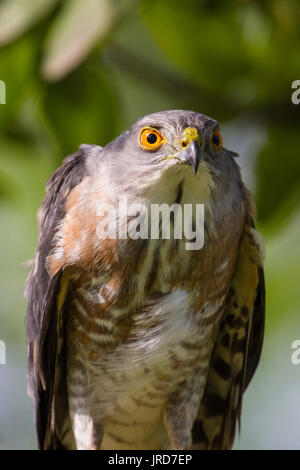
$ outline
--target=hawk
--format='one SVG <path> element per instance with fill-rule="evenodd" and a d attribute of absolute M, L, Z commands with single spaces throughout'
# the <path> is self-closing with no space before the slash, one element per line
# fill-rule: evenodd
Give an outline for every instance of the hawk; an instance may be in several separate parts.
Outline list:
<path fill-rule="evenodd" d="M 29 393 L 34 401 L 36 425 L 39 447 L 43 449 L 230 449 L 234 441 L 236 426 L 240 419 L 243 394 L 257 367 L 262 348 L 264 328 L 264 286 L 262 241 L 253 223 L 255 212 L 253 200 L 241 179 L 235 153 L 224 148 L 218 122 L 194 111 L 170 110 L 151 114 L 139 119 L 132 127 L 106 146 L 82 145 L 77 152 L 67 157 L 48 182 L 46 195 L 39 213 L 40 233 L 33 266 L 25 287 L 28 300 L 27 327 Z M 203 220 L 204 239 L 202 249 L 187 249 L 185 237 L 162 237 L 161 218 L 159 237 L 106 237 L 113 222 L 120 225 L 120 212 L 112 221 L 104 207 L 116 208 L 120 197 L 126 197 L 130 204 L 179 206 L 204 204 Z M 141 219 L 132 212 L 125 215 L 126 221 L 140 226 Z M 196 223 L 194 210 L 191 216 L 192 225 Z M 174 229 L 175 216 L 169 221 Z"/>

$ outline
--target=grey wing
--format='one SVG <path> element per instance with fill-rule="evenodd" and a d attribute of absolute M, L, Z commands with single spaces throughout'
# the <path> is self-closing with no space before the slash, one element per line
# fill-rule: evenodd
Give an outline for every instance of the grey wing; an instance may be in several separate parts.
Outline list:
<path fill-rule="evenodd" d="M 28 393 L 34 400 L 35 422 L 39 448 L 64 448 L 58 430 L 61 426 L 59 422 L 63 422 L 67 411 L 67 397 L 65 391 L 62 391 L 60 403 L 60 411 L 54 423 L 52 410 L 54 394 L 54 386 L 58 363 L 60 370 L 59 377 L 64 377 L 64 354 L 62 341 L 59 352 L 59 337 L 63 337 L 63 324 L 58 332 L 57 323 L 57 299 L 60 288 L 62 273 L 58 272 L 53 278 L 49 276 L 46 267 L 46 259 L 51 250 L 53 238 L 58 224 L 65 214 L 65 201 L 71 190 L 81 182 L 87 174 L 86 161 L 89 149 L 95 146 L 82 146 L 77 153 L 67 156 L 62 165 L 50 178 L 46 187 L 46 194 L 39 213 L 39 238 L 32 269 L 26 283 L 25 292 L 28 302 L 26 325 L 27 331 L 28 388 Z M 57 361 L 60 354 L 61 360 Z M 65 384 L 57 384 L 63 387 Z"/>

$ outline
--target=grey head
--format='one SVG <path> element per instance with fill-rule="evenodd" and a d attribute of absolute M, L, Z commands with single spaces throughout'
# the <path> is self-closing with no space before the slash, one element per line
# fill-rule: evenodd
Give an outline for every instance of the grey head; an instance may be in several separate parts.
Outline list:
<path fill-rule="evenodd" d="M 181 110 L 167 110 L 147 115 L 137 120 L 132 127 L 106 146 L 101 153 L 101 167 L 99 171 L 103 177 L 105 172 L 110 181 L 114 183 L 116 191 L 122 188 L 137 193 L 148 192 L 159 202 L 166 202 L 166 193 L 172 194 L 176 192 L 175 188 L 182 182 L 194 193 L 193 199 L 200 199 L 202 194 L 205 200 L 214 196 L 218 199 L 227 193 L 229 198 L 240 196 L 241 184 L 240 171 L 233 158 L 234 153 L 224 148 L 218 122 L 210 117 L 193 111 Z"/>

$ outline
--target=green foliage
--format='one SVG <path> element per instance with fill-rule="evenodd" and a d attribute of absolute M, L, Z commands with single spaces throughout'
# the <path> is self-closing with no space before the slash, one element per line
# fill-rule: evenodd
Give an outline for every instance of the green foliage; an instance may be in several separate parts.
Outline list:
<path fill-rule="evenodd" d="M 6 84 L 6 104 L 0 107 L 0 133 L 5 127 L 10 119 L 18 113 L 23 101 L 24 96 L 33 76 L 35 60 L 37 53 L 34 42 L 34 38 L 29 36 L 25 36 L 20 40 L 11 44 L 0 51 L 0 74 L 1 78 Z"/>
<path fill-rule="evenodd" d="M 43 102 L 44 109 L 50 125 L 58 139 L 63 156 L 72 153 L 81 143 L 94 143 L 100 145 L 104 145 L 115 137 L 118 105 L 107 73 L 103 66 L 100 63 L 98 67 L 85 65 L 82 66 L 63 79 L 57 82 L 49 84 L 45 89 L 45 96 Z"/>
<path fill-rule="evenodd" d="M 43 0 L 42 2 L 39 0 L 30 0 L 26 1 L 22 0 L 3 0 L 0 6 L 0 45 L 2 46 L 9 43 L 24 33 L 41 18 L 46 15 L 57 2 L 57 0 Z"/>
<path fill-rule="evenodd" d="M 282 210 L 290 211 L 293 208 L 286 205 L 290 203 L 297 207 L 299 200 L 294 200 L 293 195 L 295 191 L 300 191 L 299 178 L 300 180 L 300 160 L 297 155 L 298 151 L 299 129 L 293 122 L 289 123 L 282 122 L 282 123 L 274 123 L 269 129 L 266 142 L 261 150 L 259 158 L 257 161 L 257 185 L 258 189 L 257 194 L 257 202 L 259 214 L 262 219 L 273 218 L 277 216 L 279 211 L 283 217 Z"/>

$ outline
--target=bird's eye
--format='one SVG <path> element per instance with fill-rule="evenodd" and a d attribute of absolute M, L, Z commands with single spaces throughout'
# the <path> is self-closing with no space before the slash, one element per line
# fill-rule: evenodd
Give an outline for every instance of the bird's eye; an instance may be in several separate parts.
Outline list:
<path fill-rule="evenodd" d="M 158 149 L 164 142 L 164 138 L 160 132 L 156 129 L 148 127 L 142 129 L 139 136 L 139 144 L 143 149 L 153 151 Z"/>
<path fill-rule="evenodd" d="M 223 145 L 223 139 L 221 133 L 219 131 L 215 131 L 212 137 L 212 143 L 219 149 L 221 149 Z"/>

